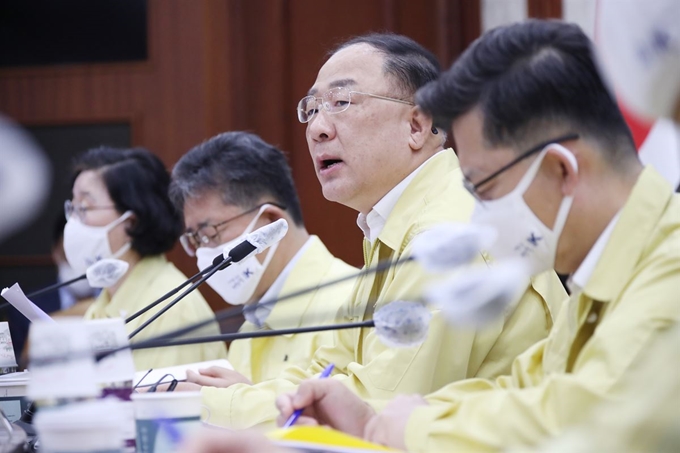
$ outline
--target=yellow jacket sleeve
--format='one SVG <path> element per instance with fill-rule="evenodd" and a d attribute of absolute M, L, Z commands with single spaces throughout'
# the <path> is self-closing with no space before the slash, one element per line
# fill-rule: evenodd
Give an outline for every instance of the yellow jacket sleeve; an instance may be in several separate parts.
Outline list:
<path fill-rule="evenodd" d="M 660 336 L 645 355 L 644 363 L 628 376 L 623 385 L 620 399 L 597 407 L 580 421 L 578 428 L 568 430 L 561 436 L 539 447 L 541 451 L 556 453 L 645 452 L 680 451 L 680 365 L 680 325 L 676 325 L 672 330 Z"/>
<path fill-rule="evenodd" d="M 430 405 L 415 410 L 409 419 L 404 439 L 409 451 L 483 451 L 534 445 L 564 431 L 587 415 L 597 403 L 621 397 L 624 378 L 642 367 L 650 345 L 666 330 L 680 321 L 678 290 L 680 283 L 680 198 L 670 199 L 670 191 L 657 183 L 659 178 L 643 174 L 642 179 L 625 208 L 591 278 L 582 292 L 573 296 L 561 312 L 549 337 L 523 353 L 513 364 L 512 374 L 490 381 L 477 379 L 451 384 L 426 397 Z"/>

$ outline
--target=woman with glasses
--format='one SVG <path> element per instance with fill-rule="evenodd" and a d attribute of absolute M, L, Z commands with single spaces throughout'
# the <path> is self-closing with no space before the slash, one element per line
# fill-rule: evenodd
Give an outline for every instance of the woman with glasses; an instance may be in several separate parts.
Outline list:
<path fill-rule="evenodd" d="M 174 246 L 182 231 L 182 220 L 171 204 L 167 194 L 170 178 L 163 164 L 155 155 L 144 149 L 118 149 L 102 147 L 87 151 L 76 159 L 72 192 L 73 198 L 65 203 L 67 222 L 64 232 L 64 250 L 69 263 L 80 275 L 95 261 L 106 258 L 116 258 L 129 263 L 129 269 L 121 279 L 112 286 L 104 289 L 85 315 L 86 320 L 129 316 L 185 281 L 187 277 L 163 256 Z M 136 369 L 143 370 L 222 358 L 226 358 L 226 349 L 223 343 L 209 343 L 197 345 L 172 347 L 137 351 L 133 352 Z M 198 291 L 194 291 L 138 334 L 136 340 L 155 336 L 191 323 L 208 319 L 215 315 Z M 125 325 L 129 333 L 134 331 L 166 304 L 161 304 Z M 207 335 L 220 333 L 216 323 L 200 332 Z"/>

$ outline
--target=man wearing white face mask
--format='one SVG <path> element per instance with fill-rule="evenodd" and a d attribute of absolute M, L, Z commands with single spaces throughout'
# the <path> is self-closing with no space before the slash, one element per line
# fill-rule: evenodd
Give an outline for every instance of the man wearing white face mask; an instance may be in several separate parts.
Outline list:
<path fill-rule="evenodd" d="M 282 218 L 288 222 L 289 230 L 284 238 L 266 251 L 216 273 L 207 282 L 226 302 L 236 305 L 251 304 L 258 308 L 245 312 L 246 321 L 240 330 L 275 329 L 309 326 L 333 323 L 339 308 L 350 296 L 353 280 L 270 306 L 256 306 L 259 300 L 268 300 L 350 274 L 356 270 L 330 254 L 318 237 L 309 235 L 305 228 L 291 173 L 283 153 L 254 134 L 243 132 L 229 132 L 214 137 L 191 150 L 173 168 L 170 196 L 177 209 L 184 214 L 186 231 L 180 239 L 187 253 L 196 257 L 199 270 L 208 267 L 216 256 L 240 243 L 249 232 Z M 306 367 L 317 348 L 332 343 L 332 332 L 313 333 L 235 341 L 230 346 L 229 359 L 236 371 L 214 367 L 197 374 L 189 372 L 187 380 L 199 385 L 236 388 L 275 378 L 284 367 L 293 365 Z M 223 423 L 220 398 L 212 398 L 205 403 L 213 408 L 210 423 Z"/>
<path fill-rule="evenodd" d="M 597 48 L 605 78 L 609 78 L 612 88 L 621 95 L 622 100 L 639 114 L 651 118 L 669 118 L 680 133 L 680 3 L 675 0 L 656 0 L 648 3 L 631 0 L 600 0 L 598 6 L 598 30 Z M 583 419 L 578 429 L 572 430 L 544 447 L 545 451 L 555 452 L 652 451 L 680 451 L 680 366 L 680 325 L 676 325 L 649 345 L 644 364 L 628 376 L 623 384 L 622 398 L 599 406 Z M 680 147 L 674 149 L 654 149 L 650 151 L 680 154 Z"/>
<path fill-rule="evenodd" d="M 208 284 L 227 302 L 233 305 L 242 305 L 252 300 L 258 286 L 262 278 L 278 249 L 280 242 L 278 242 L 263 253 L 264 257 L 262 261 L 255 255 L 249 257 L 228 267 L 208 280 Z M 234 221 L 249 214 L 255 214 L 242 233 L 236 237 L 215 247 L 211 246 L 201 238 L 196 239 L 193 233 L 186 233 L 179 238 L 188 254 L 196 254 L 198 269 L 204 269 L 211 265 L 215 257 L 222 254 L 224 250 L 230 250 L 245 240 L 246 235 L 253 231 L 267 209 L 279 208 L 285 210 L 285 207 L 272 203 L 262 203 L 235 216 L 214 228 L 222 226 L 229 222 Z M 246 312 L 246 317 L 258 327 L 262 327 L 267 312 L 271 311 L 271 307 L 265 305 L 254 312 Z M 185 201 L 185 205 L 189 205 L 184 211 L 190 211 L 193 206 L 191 201 Z M 194 250 L 192 243 L 196 243 L 199 247 Z"/>
<path fill-rule="evenodd" d="M 87 151 L 76 159 L 72 199 L 65 203 L 67 221 L 64 231 L 64 249 L 67 260 L 78 276 L 83 274 L 88 266 L 101 259 L 116 257 L 127 262 L 130 268 L 117 283 L 103 290 L 85 314 L 85 319 L 96 319 L 129 316 L 185 281 L 186 277 L 162 255 L 173 247 L 181 232 L 181 220 L 168 198 L 169 174 L 159 159 L 145 149 L 117 149 L 102 147 Z M 138 371 L 227 357 L 226 348 L 220 342 L 206 344 L 152 349 L 132 352 Z M 139 339 L 152 337 L 194 322 L 202 321 L 215 315 L 199 292 L 195 291 L 140 333 Z M 128 333 L 134 331 L 160 309 L 161 305 L 125 325 Z M 218 334 L 218 325 L 214 323 L 203 330 L 202 335 Z"/>

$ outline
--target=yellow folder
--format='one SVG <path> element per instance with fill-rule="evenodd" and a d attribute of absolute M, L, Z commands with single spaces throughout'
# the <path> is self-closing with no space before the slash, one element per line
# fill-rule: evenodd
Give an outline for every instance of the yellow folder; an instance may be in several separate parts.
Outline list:
<path fill-rule="evenodd" d="M 280 429 L 272 431 L 267 434 L 276 444 L 285 447 L 298 449 L 304 451 L 327 452 L 350 452 L 355 453 L 359 452 L 382 451 L 397 451 L 378 444 L 372 443 L 327 427 L 313 426 L 294 426 L 290 428 Z"/>

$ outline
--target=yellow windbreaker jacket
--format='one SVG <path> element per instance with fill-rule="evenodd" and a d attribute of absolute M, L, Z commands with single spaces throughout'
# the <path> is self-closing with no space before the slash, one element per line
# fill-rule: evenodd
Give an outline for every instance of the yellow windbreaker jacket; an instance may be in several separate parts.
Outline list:
<path fill-rule="evenodd" d="M 491 451 L 515 447 L 521 449 L 541 442 L 585 418 L 597 403 L 621 397 L 626 376 L 642 367 L 649 347 L 662 333 L 680 321 L 680 198 L 660 175 L 649 166 L 641 174 L 616 224 L 590 279 L 580 293 L 573 294 L 561 312 L 548 338 L 530 348 L 514 362 L 511 375 L 492 381 L 477 379 L 451 384 L 427 397 L 430 405 L 415 410 L 409 418 L 405 438 L 408 451 Z"/>

